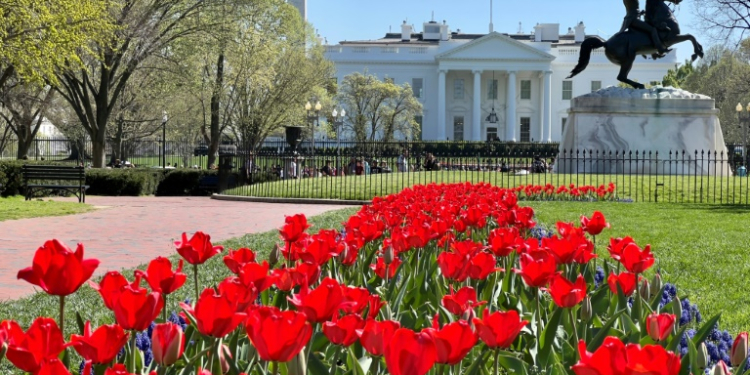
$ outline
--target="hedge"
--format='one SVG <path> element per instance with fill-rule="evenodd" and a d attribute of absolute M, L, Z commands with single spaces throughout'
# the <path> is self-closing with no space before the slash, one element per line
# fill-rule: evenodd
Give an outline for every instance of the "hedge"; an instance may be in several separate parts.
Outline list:
<path fill-rule="evenodd" d="M 177 169 L 164 171 L 157 169 L 86 169 L 86 184 L 90 186 L 86 194 L 109 196 L 135 196 L 146 195 L 169 196 L 194 196 L 209 195 L 210 192 L 199 188 L 200 180 L 205 176 L 218 174 L 214 170 Z M 0 196 L 23 195 L 23 187 L 22 168 L 23 164 L 73 165 L 69 163 L 13 160 L 14 161 L 0 161 L 0 182 L 3 186 Z M 239 177 L 235 172 L 233 181 L 240 181 Z"/>

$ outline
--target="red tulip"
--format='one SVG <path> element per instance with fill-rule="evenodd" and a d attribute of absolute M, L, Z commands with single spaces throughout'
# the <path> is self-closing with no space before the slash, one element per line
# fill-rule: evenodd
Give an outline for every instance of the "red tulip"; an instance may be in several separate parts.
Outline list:
<path fill-rule="evenodd" d="M 635 242 L 630 236 L 623 238 L 611 238 L 609 247 L 608 245 L 608 250 L 610 254 L 610 257 L 618 261 L 620 260 L 623 251 L 626 246 Z"/>
<path fill-rule="evenodd" d="M 652 266 L 655 260 L 648 244 L 642 251 L 634 242 L 624 247 L 620 260 L 621 264 L 630 272 L 635 273 L 642 273 Z"/>
<path fill-rule="evenodd" d="M 655 341 L 663 341 L 672 333 L 676 319 L 676 315 L 665 313 L 660 314 L 652 313 L 646 317 L 646 329 L 649 336 Z"/>
<path fill-rule="evenodd" d="M 368 319 L 365 324 L 364 328 L 356 330 L 360 343 L 366 351 L 376 358 L 382 356 L 387 345 L 391 340 L 395 332 L 400 326 L 399 322 L 390 320 L 382 321 L 377 321 L 373 319 Z"/>
<path fill-rule="evenodd" d="M 240 312 L 245 312 L 249 307 L 255 303 L 258 293 L 253 285 L 246 286 L 238 277 L 234 276 L 232 277 L 228 277 L 220 282 L 217 289 L 221 295 L 226 296 L 230 303 L 235 306 L 235 311 Z"/>
<path fill-rule="evenodd" d="M 213 246 L 210 240 L 210 236 L 198 230 L 188 241 L 187 234 L 183 232 L 181 241 L 176 241 L 177 251 L 188 263 L 195 265 L 202 264 L 215 255 L 219 253 L 223 250 L 223 246 Z"/>
<path fill-rule="evenodd" d="M 136 276 L 134 282 L 125 286 L 120 289 L 119 293 L 113 293 L 113 310 L 116 322 L 126 330 L 132 330 L 141 331 L 146 330 L 152 321 L 156 319 L 164 306 L 164 301 L 159 292 L 154 291 L 149 293 L 147 289 L 139 287 L 141 276 Z"/>
<path fill-rule="evenodd" d="M 289 292 L 296 285 L 292 276 L 291 269 L 284 267 L 271 270 L 270 275 L 276 288 L 282 291 Z"/>
<path fill-rule="evenodd" d="M 640 374 L 663 375 L 676 375 L 680 374 L 681 362 L 679 355 L 669 352 L 659 345 L 646 345 L 642 347 L 637 344 L 629 344 L 626 346 L 627 360 L 625 374 Z"/>
<path fill-rule="evenodd" d="M 84 324 L 84 331 L 82 336 L 74 333 L 71 337 L 71 343 L 74 348 L 84 359 L 96 364 L 106 364 L 111 362 L 128 341 L 128 335 L 121 326 L 115 324 L 111 325 L 103 325 L 98 328 L 92 333 L 89 320 Z"/>
<path fill-rule="evenodd" d="M 256 259 L 256 254 L 251 249 L 245 248 L 241 248 L 234 251 L 229 249 L 228 255 L 224 256 L 223 260 L 225 264 L 230 271 L 235 274 L 239 274 L 240 269 L 247 263 L 255 263 Z"/>
<path fill-rule="evenodd" d="M 109 368 L 105 371 L 104 375 L 136 375 L 127 371 L 127 367 L 123 364 L 119 364 L 119 363 L 112 366 L 114 367 Z"/>
<path fill-rule="evenodd" d="M 42 362 L 39 370 L 33 375 L 70 375 L 70 373 L 63 363 L 59 359 L 53 358 Z"/>
<path fill-rule="evenodd" d="M 6 352 L 6 358 L 18 368 L 26 372 L 35 373 L 39 370 L 44 361 L 49 360 L 57 359 L 58 356 L 69 344 L 64 343 L 63 335 L 55 321 L 50 318 L 41 317 L 36 319 L 25 333 L 14 331 Z"/>
<path fill-rule="evenodd" d="M 0 350 L 4 349 L 13 339 L 19 340 L 23 338 L 24 333 L 20 326 L 17 322 L 10 320 L 3 320 L 0 324 Z"/>
<path fill-rule="evenodd" d="M 464 286 L 455 293 L 453 292 L 453 288 L 451 285 L 451 294 L 443 296 L 441 301 L 443 306 L 450 312 L 455 315 L 461 316 L 467 310 L 486 304 L 486 301 L 478 302 L 476 292 L 473 287 Z"/>
<path fill-rule="evenodd" d="M 245 318 L 247 314 L 236 310 L 236 304 L 226 295 L 220 292 L 216 292 L 211 288 L 207 288 L 201 294 L 193 309 L 190 305 L 180 302 L 180 306 L 187 312 L 194 317 L 197 324 L 197 328 L 200 333 L 206 336 L 217 338 L 222 338 L 235 329 Z"/>
<path fill-rule="evenodd" d="M 368 299 L 368 313 L 366 318 L 370 319 L 374 319 L 378 314 L 380 310 L 386 303 L 386 302 L 382 300 L 380 296 L 376 294 L 372 294 Z M 342 309 L 346 310 L 345 305 L 342 305 Z"/>
<path fill-rule="evenodd" d="M 320 277 L 321 270 L 319 265 L 314 263 L 308 263 L 299 263 L 296 267 L 289 269 L 290 275 L 294 284 L 299 285 L 311 285 L 318 281 Z"/>
<path fill-rule="evenodd" d="M 304 233 L 306 229 L 310 227 L 304 214 L 297 214 L 297 215 L 285 217 L 285 224 L 280 231 L 281 237 L 288 243 L 296 242 Z"/>
<path fill-rule="evenodd" d="M 475 254 L 470 260 L 467 272 L 470 278 L 476 280 L 485 280 L 492 273 L 499 271 L 504 271 L 504 269 L 496 267 L 497 263 L 495 255 L 482 251 Z"/>
<path fill-rule="evenodd" d="M 732 375 L 732 374 L 727 365 L 723 360 L 721 360 L 716 364 L 711 372 L 712 375 Z"/>
<path fill-rule="evenodd" d="M 748 354 L 748 332 L 740 332 L 735 339 L 732 346 L 731 351 L 730 361 L 733 366 L 738 366 L 747 358 Z"/>
<path fill-rule="evenodd" d="M 356 330 L 364 328 L 365 322 L 360 315 L 350 314 L 339 318 L 334 314 L 333 321 L 323 323 L 322 331 L 332 344 L 347 347 L 353 344 L 358 338 Z"/>
<path fill-rule="evenodd" d="M 336 280 L 329 278 L 325 278 L 316 289 L 310 291 L 306 285 L 303 285 L 299 294 L 294 294 L 292 298 L 288 298 L 289 302 L 296 307 L 298 311 L 303 312 L 310 322 L 315 323 L 325 322 L 332 319 L 333 315 L 340 307 L 344 301 L 342 287 Z"/>
<path fill-rule="evenodd" d="M 91 282 L 88 283 L 92 288 L 98 291 L 102 298 L 105 305 L 108 309 L 113 310 L 116 299 L 121 289 L 129 284 L 126 278 L 118 271 L 111 271 L 106 273 L 98 284 Z"/>
<path fill-rule="evenodd" d="M 251 311 L 245 324 L 245 329 L 249 338 L 256 349 L 260 358 L 266 361 L 288 362 L 300 352 L 309 341 L 312 334 L 313 328 L 303 313 L 291 311 L 281 311 L 277 308 L 263 306 Z"/>
<path fill-rule="evenodd" d="M 395 332 L 388 345 L 386 346 L 384 354 L 387 368 L 391 375 L 424 375 L 431 369 L 437 358 L 436 349 L 430 334 L 426 331 L 416 332 L 406 328 L 399 328 Z"/>
<path fill-rule="evenodd" d="M 152 342 L 151 345 L 153 356 L 153 360 L 158 364 L 162 366 L 169 366 L 177 362 L 184 352 L 185 341 L 185 337 L 180 326 L 173 323 L 163 323 L 155 325 L 151 337 Z"/>
<path fill-rule="evenodd" d="M 491 231 L 488 238 L 488 242 L 491 250 L 496 256 L 501 257 L 508 256 L 516 247 L 516 242 L 519 238 L 519 233 L 517 227 L 508 227 L 504 228 L 498 228 Z"/>
<path fill-rule="evenodd" d="M 439 328 L 438 318 L 437 314 L 433 321 L 433 329 L 429 331 L 436 349 L 436 353 L 437 357 L 436 362 L 441 364 L 454 365 L 458 364 L 476 344 L 478 338 L 467 321 L 459 320 Z"/>
<path fill-rule="evenodd" d="M 510 310 L 506 312 L 497 312 L 490 314 L 488 308 L 483 311 L 482 319 L 474 318 L 473 321 L 479 338 L 489 347 L 495 349 L 495 348 L 506 349 L 510 347 L 523 328 L 528 322 L 521 319 L 518 313 L 514 310 Z"/>
<path fill-rule="evenodd" d="M 607 336 L 601 346 L 593 353 L 587 351 L 586 344 L 583 340 L 580 340 L 578 346 L 580 357 L 580 361 L 571 367 L 576 375 L 623 375 L 627 361 L 625 345 L 618 338 L 611 336 Z"/>
<path fill-rule="evenodd" d="M 604 228 L 610 228 L 610 224 L 606 222 L 604 215 L 600 211 L 595 211 L 590 219 L 585 216 L 581 216 L 580 220 L 584 231 L 588 233 L 593 236 L 600 234 Z"/>
<path fill-rule="evenodd" d="M 437 258 L 437 262 L 443 276 L 450 280 L 461 282 L 465 281 L 469 276 L 468 272 L 469 266 L 470 255 L 462 255 L 458 253 L 448 252 L 441 252 Z"/>
<path fill-rule="evenodd" d="M 521 266 L 520 270 L 513 271 L 521 275 L 526 284 L 530 287 L 542 287 L 546 285 L 551 277 L 556 273 L 557 265 L 554 257 L 549 252 L 542 250 L 532 250 L 520 255 L 519 261 Z"/>
<path fill-rule="evenodd" d="M 569 280 L 559 273 L 557 273 L 551 278 L 548 290 L 552 298 L 557 306 L 563 308 L 570 308 L 580 303 L 586 295 L 586 283 L 582 275 L 579 275 L 575 283 L 570 282 Z"/>
<path fill-rule="evenodd" d="M 75 253 L 57 239 L 44 242 L 43 246 L 37 249 L 32 262 L 32 266 L 21 270 L 17 273 L 17 278 L 38 286 L 49 295 L 66 296 L 75 292 L 85 282 L 90 278 L 100 263 L 98 259 L 83 259 L 84 251 L 83 244 L 78 244 Z"/>
<path fill-rule="evenodd" d="M 297 252 L 299 258 L 305 262 L 321 265 L 327 263 L 333 256 L 338 255 L 337 244 L 336 237 L 337 239 L 338 233 L 334 230 L 321 230 L 321 231 L 306 238 L 305 243 L 301 250 Z"/>
<path fill-rule="evenodd" d="M 184 285 L 188 276 L 182 272 L 183 264 L 183 260 L 179 261 L 177 269 L 173 272 L 171 262 L 168 258 L 162 257 L 157 257 L 150 262 L 145 273 L 139 270 L 134 272 L 141 275 L 149 284 L 153 291 L 159 292 L 167 295 L 172 293 Z"/>
<path fill-rule="evenodd" d="M 611 273 L 607 279 L 608 284 L 613 294 L 618 294 L 618 284 L 625 296 L 629 296 L 635 291 L 636 285 L 636 274 L 626 272 L 622 272 L 618 275 Z"/>
<path fill-rule="evenodd" d="M 378 277 L 382 279 L 386 279 L 386 265 L 383 257 L 377 257 L 377 264 L 371 264 L 370 267 Z M 391 263 L 391 264 L 387 266 L 388 272 L 388 279 L 395 277 L 397 271 L 402 262 L 398 257 L 395 257 Z"/>
<path fill-rule="evenodd" d="M 347 314 L 361 314 L 368 305 L 370 301 L 371 295 L 368 289 L 359 287 L 355 287 L 346 285 L 342 285 L 342 292 L 343 296 L 341 309 Z M 377 295 L 374 295 L 378 300 L 381 298 Z"/>
<path fill-rule="evenodd" d="M 271 287 L 275 280 L 270 276 L 269 271 L 270 266 L 266 260 L 262 264 L 254 263 L 247 263 L 240 269 L 239 276 L 244 285 L 248 286 L 253 285 L 259 294 L 260 293 Z"/>

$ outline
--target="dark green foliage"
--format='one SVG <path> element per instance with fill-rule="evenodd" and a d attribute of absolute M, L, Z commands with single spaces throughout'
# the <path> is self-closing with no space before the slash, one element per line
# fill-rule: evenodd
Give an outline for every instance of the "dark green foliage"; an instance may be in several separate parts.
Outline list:
<path fill-rule="evenodd" d="M 157 196 L 186 196 L 207 195 L 211 192 L 199 190 L 199 186 L 201 178 L 211 175 L 217 175 L 217 171 L 213 170 L 179 169 L 168 171 L 155 192 Z"/>
<path fill-rule="evenodd" d="M 118 169 L 88 169 L 86 172 L 86 182 L 90 187 L 87 194 L 93 195 L 116 196 L 131 196 L 150 195 L 155 193 L 161 180 L 162 172 L 158 170 Z"/>

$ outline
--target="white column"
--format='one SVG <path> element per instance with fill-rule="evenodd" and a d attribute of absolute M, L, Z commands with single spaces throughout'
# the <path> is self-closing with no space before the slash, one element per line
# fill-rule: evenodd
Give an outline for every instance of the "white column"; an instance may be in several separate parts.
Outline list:
<path fill-rule="evenodd" d="M 506 114 L 506 141 L 510 141 L 515 142 L 516 140 L 516 71 L 508 71 Z"/>
<path fill-rule="evenodd" d="M 438 91 L 438 99 L 437 140 L 442 141 L 446 140 L 446 70 L 439 70 Z"/>
<path fill-rule="evenodd" d="M 473 103 L 472 124 L 471 141 L 481 141 L 481 78 L 482 70 L 473 70 L 474 78 L 474 85 L 473 90 L 474 94 Z"/>
<path fill-rule="evenodd" d="M 551 107 L 552 95 L 551 91 L 552 71 L 544 71 L 543 80 L 543 96 L 542 100 L 543 106 L 542 110 L 543 114 L 543 135 L 542 142 L 546 142 L 548 143 L 552 141 L 551 136 Z"/>

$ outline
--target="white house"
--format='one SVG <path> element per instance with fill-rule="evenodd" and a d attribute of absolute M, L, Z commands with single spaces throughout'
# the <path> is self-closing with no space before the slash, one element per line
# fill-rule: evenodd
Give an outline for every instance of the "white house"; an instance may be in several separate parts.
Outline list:
<path fill-rule="evenodd" d="M 501 140 L 554 142 L 561 139 L 571 98 L 598 89 L 618 84 L 616 77 L 620 68 L 607 60 L 602 49 L 595 50 L 587 70 L 570 80 L 564 79 L 577 63 L 581 43 L 586 37 L 599 37 L 586 34 L 583 22 L 560 35 L 559 24 L 538 24 L 533 34 L 490 32 L 486 34 L 464 34 L 459 30 L 452 32 L 447 24 L 431 21 L 423 24 L 422 32 L 415 32 L 412 25 L 401 24 L 401 33 L 387 33 L 382 39 L 343 42 L 326 46 L 326 56 L 335 63 L 337 80 L 341 82 L 344 77 L 355 72 L 373 74 L 382 79 L 391 79 L 398 84 L 409 83 L 424 107 L 423 117 L 417 119 L 422 125 L 421 138 L 425 140 L 484 140 L 497 138 Z M 677 65 L 676 50 L 659 60 L 638 58 L 629 78 L 645 83 L 661 81 L 667 70 Z"/>

